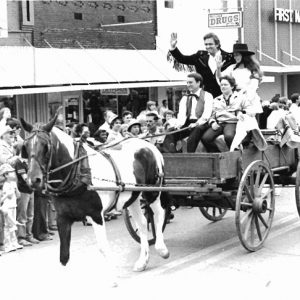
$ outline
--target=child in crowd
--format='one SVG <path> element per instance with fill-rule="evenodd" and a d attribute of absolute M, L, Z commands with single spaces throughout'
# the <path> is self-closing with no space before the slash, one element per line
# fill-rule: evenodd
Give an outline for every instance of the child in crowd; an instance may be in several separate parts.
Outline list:
<path fill-rule="evenodd" d="M 17 187 L 17 178 L 15 170 L 9 164 L 5 163 L 0 166 L 0 175 L 4 181 L 3 185 L 1 198 L 0 203 L 0 209 L 4 216 L 4 251 L 7 253 L 19 249 L 23 248 L 23 246 L 18 244 L 16 235 L 17 225 L 23 225 L 17 222 L 16 217 L 17 198 L 20 198 L 20 193 Z"/>

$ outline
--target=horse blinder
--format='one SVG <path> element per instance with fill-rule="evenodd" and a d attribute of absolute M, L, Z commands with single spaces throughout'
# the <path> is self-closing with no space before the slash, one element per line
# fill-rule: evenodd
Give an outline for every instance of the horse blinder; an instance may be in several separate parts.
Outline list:
<path fill-rule="evenodd" d="M 28 159 L 28 154 L 25 146 L 23 145 L 21 149 L 21 157 L 27 159 Z"/>

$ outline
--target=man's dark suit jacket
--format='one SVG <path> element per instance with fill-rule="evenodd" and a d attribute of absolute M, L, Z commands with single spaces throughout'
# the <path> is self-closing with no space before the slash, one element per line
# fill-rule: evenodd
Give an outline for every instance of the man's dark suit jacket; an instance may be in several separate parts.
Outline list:
<path fill-rule="evenodd" d="M 189 56 L 184 55 L 180 52 L 178 48 L 174 48 L 176 49 L 170 51 L 174 59 L 174 66 L 176 69 L 180 69 L 178 63 L 196 67 L 195 68 L 197 73 L 201 74 L 203 78 L 204 90 L 212 94 L 214 98 L 220 95 L 221 93 L 220 87 L 216 79 L 216 76 L 212 72 L 208 64 L 209 56 L 208 52 L 201 50 L 194 54 Z M 228 66 L 235 63 L 232 53 L 227 53 L 221 49 L 222 61 L 226 61 L 225 62 L 221 70 L 221 71 L 225 70 Z"/>

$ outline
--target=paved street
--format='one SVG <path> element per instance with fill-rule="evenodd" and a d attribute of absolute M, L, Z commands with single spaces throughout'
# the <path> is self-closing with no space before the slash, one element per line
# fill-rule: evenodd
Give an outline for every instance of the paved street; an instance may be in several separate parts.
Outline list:
<path fill-rule="evenodd" d="M 109 288 L 110 281 L 97 254 L 92 228 L 78 223 L 73 227 L 71 254 L 71 260 L 67 267 L 61 267 L 58 260 L 59 244 L 57 234 L 53 240 L 0 257 L 0 265 L 1 299 L 76 299 L 103 299 L 103 293 L 111 299 L 122 297 L 137 299 L 160 298 L 167 296 L 180 299 L 189 295 L 193 298 L 228 299 L 297 299 L 296 295 L 300 265 L 300 223 L 296 210 L 293 188 L 282 189 L 280 197 L 276 197 L 276 211 L 270 236 L 261 250 L 255 253 L 247 253 L 239 242 L 235 229 L 233 212 L 228 213 L 222 221 L 212 224 L 203 217 L 198 209 L 180 208 L 175 213 L 175 219 L 165 229 L 165 239 L 171 253 L 169 260 L 160 259 L 151 246 L 151 256 L 148 269 L 142 273 L 133 273 L 131 269 L 138 255 L 138 245 L 132 240 L 127 231 L 122 217 L 107 223 L 107 229 L 119 275 L 119 287 Z"/>

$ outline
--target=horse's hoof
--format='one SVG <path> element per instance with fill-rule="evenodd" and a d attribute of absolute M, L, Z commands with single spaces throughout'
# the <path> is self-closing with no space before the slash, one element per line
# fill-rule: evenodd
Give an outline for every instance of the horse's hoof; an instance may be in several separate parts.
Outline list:
<path fill-rule="evenodd" d="M 146 262 L 142 264 L 141 264 L 137 262 L 134 267 L 133 270 L 135 272 L 141 272 L 145 270 L 147 265 L 147 262 Z"/>
<path fill-rule="evenodd" d="M 158 253 L 162 258 L 167 259 L 169 258 L 170 254 L 168 250 L 169 249 L 158 249 L 158 251 L 157 249 Z"/>

